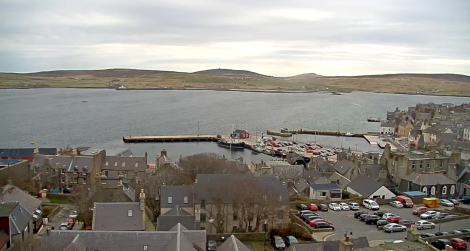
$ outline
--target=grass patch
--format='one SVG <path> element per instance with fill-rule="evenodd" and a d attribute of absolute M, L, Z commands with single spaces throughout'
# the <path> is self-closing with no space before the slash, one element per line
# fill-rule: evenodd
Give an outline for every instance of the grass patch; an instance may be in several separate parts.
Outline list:
<path fill-rule="evenodd" d="M 49 198 L 49 199 L 51 203 L 64 204 L 69 204 L 72 203 L 64 199 L 54 198 Z"/>

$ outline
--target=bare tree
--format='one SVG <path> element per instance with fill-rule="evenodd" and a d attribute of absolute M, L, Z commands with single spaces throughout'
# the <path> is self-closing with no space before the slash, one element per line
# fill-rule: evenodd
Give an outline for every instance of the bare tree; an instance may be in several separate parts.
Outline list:
<path fill-rule="evenodd" d="M 95 191 L 96 190 L 89 190 L 85 188 L 81 188 L 83 189 L 75 189 L 80 192 L 75 194 L 74 198 L 72 200 L 72 204 L 76 206 L 78 214 L 78 217 L 77 217 L 79 221 L 84 222 L 85 226 L 91 226 L 93 217 L 93 211 L 91 210 L 94 206 L 93 195 Z"/>

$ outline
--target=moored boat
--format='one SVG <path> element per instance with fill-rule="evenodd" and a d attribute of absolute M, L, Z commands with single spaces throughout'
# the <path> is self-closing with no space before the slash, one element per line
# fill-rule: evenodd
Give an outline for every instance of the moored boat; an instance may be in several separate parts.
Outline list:
<path fill-rule="evenodd" d="M 218 146 L 229 149 L 234 150 L 243 150 L 245 143 L 238 140 L 230 139 L 228 140 L 221 140 L 217 142 Z"/>

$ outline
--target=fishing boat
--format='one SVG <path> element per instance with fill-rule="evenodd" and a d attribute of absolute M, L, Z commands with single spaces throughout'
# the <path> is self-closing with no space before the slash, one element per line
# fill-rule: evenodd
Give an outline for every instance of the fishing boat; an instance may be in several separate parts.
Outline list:
<path fill-rule="evenodd" d="M 243 150 L 244 148 L 245 143 L 235 139 L 230 139 L 228 140 L 219 140 L 217 144 L 221 147 L 233 150 Z"/>
<path fill-rule="evenodd" d="M 370 117 L 366 120 L 369 122 L 380 122 L 380 118 L 372 117 Z"/>
<path fill-rule="evenodd" d="M 87 100 L 83 100 L 80 102 L 85 103 L 87 102 Z"/>
<path fill-rule="evenodd" d="M 349 132 L 348 132 L 343 135 L 345 136 L 347 136 L 350 137 L 355 135 Z"/>

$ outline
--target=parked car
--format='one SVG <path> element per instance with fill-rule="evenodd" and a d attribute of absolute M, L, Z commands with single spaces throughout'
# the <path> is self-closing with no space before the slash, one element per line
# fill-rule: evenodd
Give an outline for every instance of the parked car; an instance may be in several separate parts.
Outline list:
<path fill-rule="evenodd" d="M 397 223 L 399 222 L 401 218 L 398 216 L 394 216 L 387 218 L 387 221 L 391 223 Z"/>
<path fill-rule="evenodd" d="M 463 204 L 470 204 L 470 197 L 468 198 L 467 198 L 461 201 Z"/>
<path fill-rule="evenodd" d="M 330 203 L 329 205 L 329 209 L 336 211 L 341 211 L 341 206 L 340 208 L 339 204 L 335 203 Z"/>
<path fill-rule="evenodd" d="M 307 207 L 308 210 L 314 211 L 318 211 L 318 208 L 316 204 L 308 204 Z"/>
<path fill-rule="evenodd" d="M 310 216 L 306 217 L 305 221 L 308 225 L 311 221 L 318 219 L 322 219 L 321 216 L 317 216 L 313 215 L 314 216 Z"/>
<path fill-rule="evenodd" d="M 403 207 L 408 207 L 412 208 L 414 204 L 413 203 L 413 202 L 409 197 L 405 196 L 401 195 L 403 196 L 397 196 L 396 200 L 401 203 Z"/>
<path fill-rule="evenodd" d="M 398 222 L 398 224 L 413 224 L 414 222 L 410 220 L 404 219 L 400 219 Z"/>
<path fill-rule="evenodd" d="M 348 211 L 346 210 L 350 210 L 350 208 L 348 204 L 344 203 L 339 203 L 339 205 L 341 208 L 341 210 Z"/>
<path fill-rule="evenodd" d="M 382 226 L 384 226 L 390 223 L 388 221 L 384 219 L 381 219 L 376 222 L 377 227 Z"/>
<path fill-rule="evenodd" d="M 400 202 L 398 201 L 393 201 L 389 203 L 390 205 L 390 206 L 398 208 L 402 208 L 403 206 L 404 205 Z"/>
<path fill-rule="evenodd" d="M 78 212 L 76 211 L 72 211 L 70 215 L 68 216 L 74 218 L 75 220 L 78 216 Z"/>
<path fill-rule="evenodd" d="M 328 224 L 333 225 L 332 222 L 324 220 L 325 219 L 317 219 L 312 221 L 308 224 L 313 227 L 315 223 L 320 222 L 326 222 Z"/>
<path fill-rule="evenodd" d="M 434 234 L 437 236 L 442 236 L 449 235 L 449 232 L 438 232 Z"/>
<path fill-rule="evenodd" d="M 274 248 L 276 250 L 285 250 L 286 246 L 285 242 L 284 241 L 280 236 L 276 235 L 271 237 L 271 244 Z"/>
<path fill-rule="evenodd" d="M 422 206 L 420 207 L 419 207 L 414 210 L 413 209 L 413 214 L 416 215 L 420 215 L 420 214 L 425 212 L 429 209 L 426 207 Z"/>
<path fill-rule="evenodd" d="M 368 199 L 364 199 L 363 202 L 363 206 L 367 208 L 367 209 L 374 210 L 379 210 L 380 208 L 378 204 L 373 200 Z"/>
<path fill-rule="evenodd" d="M 454 205 L 452 202 L 446 199 L 441 199 L 440 201 L 440 205 L 446 206 L 449 207 L 453 207 Z"/>
<path fill-rule="evenodd" d="M 363 214 L 359 216 L 359 218 L 361 221 L 365 221 L 365 219 L 368 215 L 369 217 L 369 214 Z"/>
<path fill-rule="evenodd" d="M 323 211 L 328 211 L 328 206 L 325 204 L 319 204 L 318 206 L 318 210 Z"/>
<path fill-rule="evenodd" d="M 307 214 L 302 214 L 301 218 L 303 221 L 307 221 L 307 218 L 311 216 L 318 216 L 311 213 L 305 213 Z"/>
<path fill-rule="evenodd" d="M 444 250 L 446 245 L 451 245 L 451 242 L 449 240 L 445 239 L 440 239 L 433 241 L 431 244 L 431 245 L 440 250 Z"/>
<path fill-rule="evenodd" d="M 391 217 L 398 216 L 398 215 L 391 213 L 384 213 L 382 217 L 383 219 L 387 219 Z"/>
<path fill-rule="evenodd" d="M 391 223 L 384 226 L 385 233 L 386 232 L 391 232 L 389 233 L 396 232 L 403 232 L 407 230 L 407 227 L 399 224 L 393 223 Z"/>
<path fill-rule="evenodd" d="M 69 223 L 67 222 L 63 222 L 63 224 L 62 222 L 59 228 L 59 230 L 70 230 L 74 227 Z"/>
<path fill-rule="evenodd" d="M 462 234 L 462 232 L 458 230 L 453 230 L 448 232 L 450 233 L 448 234 Z"/>
<path fill-rule="evenodd" d="M 75 224 L 75 218 L 68 216 L 65 221 L 65 223 L 68 223 L 72 225 L 72 229 Z"/>
<path fill-rule="evenodd" d="M 309 210 L 302 210 L 299 212 L 299 216 L 302 216 L 302 214 L 309 213 L 313 214 L 313 212 Z"/>
<path fill-rule="evenodd" d="M 461 231 L 463 233 L 470 233 L 470 229 L 461 229 L 458 231 Z"/>
<path fill-rule="evenodd" d="M 432 219 L 432 216 L 433 218 L 435 214 L 436 216 L 437 212 L 435 211 L 427 211 L 423 213 L 420 216 L 420 218 L 425 219 Z"/>
<path fill-rule="evenodd" d="M 416 224 L 418 230 L 427 229 L 433 229 L 435 228 L 435 224 L 431 222 L 423 220 L 421 220 L 415 223 L 415 226 Z"/>
<path fill-rule="evenodd" d="M 455 238 L 451 239 L 451 246 L 455 249 L 457 250 L 462 249 L 467 249 L 467 245 L 465 241 L 459 238 Z"/>
<path fill-rule="evenodd" d="M 332 228 L 330 229 L 334 230 L 334 226 L 329 224 L 325 222 L 318 222 L 314 224 L 313 227 L 313 228 L 317 229 L 324 228 Z"/>
<path fill-rule="evenodd" d="M 349 202 L 348 204 L 351 210 L 359 210 L 359 204 L 354 202 Z"/>
<path fill-rule="evenodd" d="M 455 199 L 449 199 L 449 201 L 450 201 L 455 205 L 459 205 L 460 203 Z"/>
<path fill-rule="evenodd" d="M 367 214 L 367 212 L 363 211 L 359 211 L 354 213 L 354 218 L 360 218 L 358 217 L 362 214 Z"/>
<path fill-rule="evenodd" d="M 307 208 L 308 210 L 307 205 L 303 204 L 297 204 L 296 207 L 298 210 L 307 210 Z"/>
<path fill-rule="evenodd" d="M 373 214 L 378 216 L 381 217 L 386 213 L 382 211 L 376 211 L 378 212 L 374 212 Z"/>
<path fill-rule="evenodd" d="M 214 240 L 209 240 L 207 243 L 207 250 L 210 251 L 216 251 L 217 249 L 217 242 Z"/>
<path fill-rule="evenodd" d="M 432 217 L 432 219 L 442 219 L 449 215 L 449 213 L 439 212 L 437 214 Z"/>
<path fill-rule="evenodd" d="M 382 218 L 376 215 L 370 215 L 366 217 L 365 216 L 365 220 L 366 224 L 376 224 L 377 221 L 381 219 Z"/>
<path fill-rule="evenodd" d="M 419 237 L 423 238 L 434 237 L 435 235 L 431 233 L 424 233 L 419 235 L 421 236 Z"/>
<path fill-rule="evenodd" d="M 291 244 L 295 244 L 299 242 L 298 241 L 294 236 L 286 236 L 285 239 L 285 243 L 287 247 L 291 245 Z"/>

